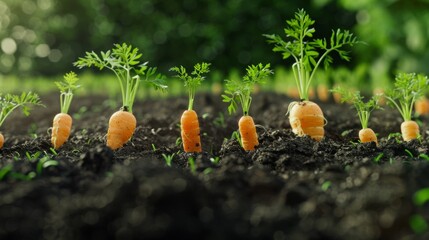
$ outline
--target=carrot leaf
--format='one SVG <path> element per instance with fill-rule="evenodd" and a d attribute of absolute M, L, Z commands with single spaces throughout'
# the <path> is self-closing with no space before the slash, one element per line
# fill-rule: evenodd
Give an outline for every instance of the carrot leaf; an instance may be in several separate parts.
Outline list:
<path fill-rule="evenodd" d="M 16 109 L 20 107 L 22 108 L 22 111 L 25 116 L 27 116 L 30 114 L 31 106 L 34 105 L 38 105 L 42 106 L 39 96 L 35 93 L 31 92 L 24 92 L 20 95 L 7 94 L 3 96 L 0 93 L 0 127 L 8 116 Z"/>
<path fill-rule="evenodd" d="M 122 95 L 123 104 L 122 108 L 132 113 L 132 109 L 140 81 L 142 80 L 146 82 L 151 86 L 155 87 L 155 89 L 164 91 L 168 88 L 164 83 L 164 79 L 161 74 L 156 74 L 156 68 L 147 67 L 147 62 L 141 63 L 139 59 L 143 56 L 139 51 L 139 49 L 125 43 L 121 44 L 115 44 L 112 49 L 105 52 L 102 51 L 98 54 L 94 52 L 86 52 L 85 56 L 78 59 L 74 64 L 77 68 L 90 67 L 95 67 L 101 70 L 105 68 L 109 69 L 114 72 L 119 82 Z"/>
<path fill-rule="evenodd" d="M 346 30 L 341 30 L 333 31 L 329 40 L 323 39 L 312 39 L 316 29 L 312 27 L 315 22 L 302 8 L 295 13 L 295 18 L 286 21 L 287 26 L 284 30 L 286 36 L 286 40 L 275 34 L 264 34 L 270 44 L 274 44 L 273 52 L 281 52 L 283 59 L 294 58 L 294 63 L 292 68 L 301 100 L 309 100 L 309 89 L 315 73 L 322 62 L 326 70 L 333 61 L 329 54 L 336 51 L 343 60 L 350 61 L 349 53 L 343 49 L 346 46 L 352 46 L 360 42 L 353 34 Z"/>
<path fill-rule="evenodd" d="M 183 81 L 184 81 L 184 86 L 187 88 L 189 96 L 189 101 L 188 110 L 192 110 L 196 91 L 197 89 L 201 84 L 201 83 L 205 78 L 203 75 L 210 72 L 209 66 L 212 64 L 203 62 L 202 63 L 198 63 L 194 65 L 194 69 L 189 75 L 185 67 L 182 66 L 169 68 L 171 69 L 169 70 L 175 72 L 178 74 L 173 77 L 176 77 Z"/>
<path fill-rule="evenodd" d="M 63 81 L 57 82 L 55 82 L 56 86 L 59 88 L 60 92 L 60 103 L 61 113 L 66 113 L 67 115 L 72 100 L 73 98 L 73 91 L 81 86 L 76 84 L 79 79 L 76 73 L 75 73 L 71 71 L 71 72 L 65 74 L 64 77 Z"/>
<path fill-rule="evenodd" d="M 243 115 L 248 115 L 250 107 L 252 100 L 251 94 L 253 90 L 255 84 L 264 84 L 266 79 L 273 73 L 270 69 L 270 64 L 266 64 L 265 67 L 261 62 L 257 65 L 251 65 L 246 68 L 246 75 L 244 75 L 242 79 L 235 78 L 229 80 L 225 80 L 226 84 L 225 94 L 222 94 L 223 102 L 229 103 L 228 110 L 229 114 L 236 112 L 237 102 L 241 105 L 243 111 Z"/>
<path fill-rule="evenodd" d="M 428 77 L 420 74 L 410 73 L 400 73 L 395 76 L 394 88 L 388 91 L 384 96 L 389 100 L 388 102 L 399 111 L 405 122 L 411 120 L 413 108 L 415 101 L 422 96 L 423 96 L 428 87 L 429 81 Z"/>

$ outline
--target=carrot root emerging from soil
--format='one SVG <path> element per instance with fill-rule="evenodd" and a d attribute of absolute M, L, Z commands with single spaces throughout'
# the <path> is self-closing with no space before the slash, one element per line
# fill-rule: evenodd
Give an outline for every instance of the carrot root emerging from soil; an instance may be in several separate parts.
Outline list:
<path fill-rule="evenodd" d="M 136 128 L 136 120 L 135 116 L 131 113 L 127 111 L 119 110 L 112 115 L 109 121 L 109 126 L 107 136 L 107 146 L 113 150 L 115 150 L 123 146 L 132 136 Z"/>
<path fill-rule="evenodd" d="M 3 134 L 0 133 L 0 148 L 1 150 L 4 144 L 4 140 L 5 142 Z"/>
<path fill-rule="evenodd" d="M 201 152 L 202 150 L 200 136 L 200 130 L 198 118 L 197 113 L 193 110 L 187 110 L 183 112 L 181 119 L 181 134 L 183 145 L 184 151 L 187 152 Z"/>
<path fill-rule="evenodd" d="M 362 143 L 375 142 L 378 147 L 378 142 L 377 137 L 374 131 L 370 128 L 364 128 L 359 131 L 359 138 Z"/>
<path fill-rule="evenodd" d="M 415 139 L 419 136 L 419 127 L 417 123 L 414 121 L 410 120 L 408 121 L 404 121 L 401 125 L 401 130 L 402 136 L 404 141 L 409 141 Z"/>
<path fill-rule="evenodd" d="M 303 136 L 307 135 L 314 139 L 314 140 L 319 141 L 324 137 L 324 129 L 325 119 L 322 111 L 319 106 L 315 103 L 310 101 L 302 101 L 300 102 L 292 103 L 293 105 L 289 113 L 289 119 L 291 127 L 293 132 L 299 136 Z"/>
<path fill-rule="evenodd" d="M 68 139 L 70 135 L 72 124 L 72 118 L 69 114 L 63 113 L 59 113 L 54 117 L 53 121 L 53 125 L 51 137 L 51 142 L 55 149 L 57 149 L 61 147 Z"/>
<path fill-rule="evenodd" d="M 255 147 L 259 144 L 258 140 L 258 136 L 256 130 L 255 124 L 252 117 L 250 116 L 242 116 L 239 121 L 239 130 L 240 132 L 243 149 L 247 151 L 251 151 L 255 149 Z"/>

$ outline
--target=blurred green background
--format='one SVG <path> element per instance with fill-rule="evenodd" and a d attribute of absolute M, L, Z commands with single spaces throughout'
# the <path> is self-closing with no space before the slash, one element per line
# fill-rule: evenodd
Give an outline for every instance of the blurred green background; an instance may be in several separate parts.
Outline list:
<path fill-rule="evenodd" d="M 275 67 L 281 66 L 290 67 L 278 53 L 273 53 L 262 34 L 276 33 L 282 35 L 286 20 L 292 18 L 295 11 L 299 8 L 304 8 L 316 22 L 316 37 L 329 37 L 331 29 L 339 28 L 352 30 L 365 44 L 352 49 L 352 62 L 334 61 L 334 68 L 344 64 L 348 69 L 357 69 L 366 72 L 362 75 L 374 82 L 384 83 L 390 79 L 396 71 L 413 71 L 427 74 L 429 58 L 428 44 L 429 32 L 429 0 L 283 0 L 184 0 L 172 1 L 148 0 L 0 0 L 0 81 L 11 79 L 30 79 L 61 76 L 71 70 L 78 71 L 71 64 L 86 51 L 100 51 L 110 49 L 113 43 L 127 42 L 139 48 L 151 66 L 158 66 L 161 72 L 167 74 L 170 67 L 177 65 L 192 66 L 197 62 L 204 61 L 211 62 L 218 80 L 226 77 L 234 69 L 243 70 L 248 64 L 263 63 L 270 63 Z"/>

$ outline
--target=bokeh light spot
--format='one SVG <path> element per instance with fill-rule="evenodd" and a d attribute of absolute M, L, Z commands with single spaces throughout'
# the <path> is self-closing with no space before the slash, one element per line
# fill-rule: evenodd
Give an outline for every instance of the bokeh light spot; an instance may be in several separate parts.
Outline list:
<path fill-rule="evenodd" d="M 35 48 L 35 52 L 37 56 L 43 58 L 49 56 L 50 52 L 50 47 L 46 44 L 40 44 Z"/>
<path fill-rule="evenodd" d="M 17 48 L 17 45 L 14 39 L 10 38 L 6 38 L 2 40 L 1 44 L 1 48 L 3 52 L 7 54 L 12 55 L 16 52 Z"/>

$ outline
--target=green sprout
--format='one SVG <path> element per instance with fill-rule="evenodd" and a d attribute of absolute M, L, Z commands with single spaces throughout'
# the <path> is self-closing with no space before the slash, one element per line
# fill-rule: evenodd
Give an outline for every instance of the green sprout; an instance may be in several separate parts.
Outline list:
<path fill-rule="evenodd" d="M 122 110 L 132 112 L 133 105 L 140 81 L 143 80 L 148 83 L 156 89 L 162 91 L 168 89 L 164 82 L 163 76 L 160 74 L 155 75 L 157 68 L 148 67 L 147 62 L 141 63 L 139 58 L 143 57 L 138 48 L 134 48 L 126 43 L 114 44 L 114 48 L 105 52 L 98 54 L 93 51 L 91 52 L 86 52 L 85 57 L 81 57 L 74 64 L 77 68 L 90 67 L 94 66 L 100 70 L 107 68 L 114 72 L 120 84 L 123 104 Z"/>
<path fill-rule="evenodd" d="M 194 66 L 194 70 L 189 74 L 187 72 L 186 68 L 182 66 L 178 67 L 173 67 L 169 70 L 176 72 L 178 75 L 173 76 L 178 78 L 184 81 L 184 85 L 187 89 L 188 91 L 189 99 L 188 110 L 192 110 L 196 92 L 197 88 L 201 85 L 201 82 L 206 78 L 202 75 L 210 72 L 209 66 L 212 64 L 203 62 L 202 63 L 198 63 Z"/>
<path fill-rule="evenodd" d="M 292 66 L 295 80 L 301 100 L 309 100 L 309 89 L 313 78 L 319 66 L 323 63 L 326 70 L 333 61 L 333 58 L 328 55 L 332 52 L 337 52 L 342 59 L 349 61 L 350 59 L 348 51 L 341 49 L 346 46 L 352 46 L 360 42 L 348 30 L 342 30 L 338 29 L 337 31 L 332 30 L 332 34 L 329 41 L 325 39 L 311 39 L 316 30 L 311 26 L 315 23 L 302 8 L 295 13 L 295 18 L 285 22 L 289 25 L 284 30 L 286 37 L 286 41 L 279 36 L 274 34 L 270 35 L 266 34 L 264 36 L 268 39 L 268 43 L 275 44 L 273 51 L 282 53 L 284 60 L 292 56 L 295 62 Z"/>
<path fill-rule="evenodd" d="M 168 155 L 163 153 L 162 155 L 167 165 L 167 166 L 171 167 L 171 164 L 173 159 L 175 155 L 175 153 Z"/>
<path fill-rule="evenodd" d="M 60 96 L 60 103 L 61 113 L 63 113 L 67 114 L 72 100 L 73 98 L 73 91 L 78 88 L 80 87 L 80 85 L 76 85 L 76 82 L 80 79 L 76 76 L 78 75 L 72 71 L 64 75 L 64 77 L 63 81 L 59 82 L 55 82 L 56 85 L 59 89 L 61 93 Z"/>
<path fill-rule="evenodd" d="M 231 80 L 226 80 L 226 88 L 225 93 L 222 97 L 224 102 L 229 103 L 228 109 L 229 115 L 236 111 L 237 106 L 237 102 L 239 102 L 242 108 L 243 114 L 244 116 L 248 116 L 250 107 L 252 100 L 251 93 L 253 92 L 253 88 L 255 84 L 264 84 L 267 77 L 273 73 L 270 69 L 270 64 L 264 65 L 260 63 L 257 65 L 252 65 L 247 67 L 246 71 L 246 75 L 240 81 L 240 78 L 235 78 Z"/>
<path fill-rule="evenodd" d="M 427 77 L 422 75 L 417 75 L 414 73 L 400 73 L 395 76 L 394 88 L 386 93 L 386 97 L 393 106 L 398 110 L 402 117 L 404 121 L 410 121 L 412 117 L 412 113 L 414 104 L 417 99 L 424 95 L 425 90 L 426 91 L 429 81 Z"/>

